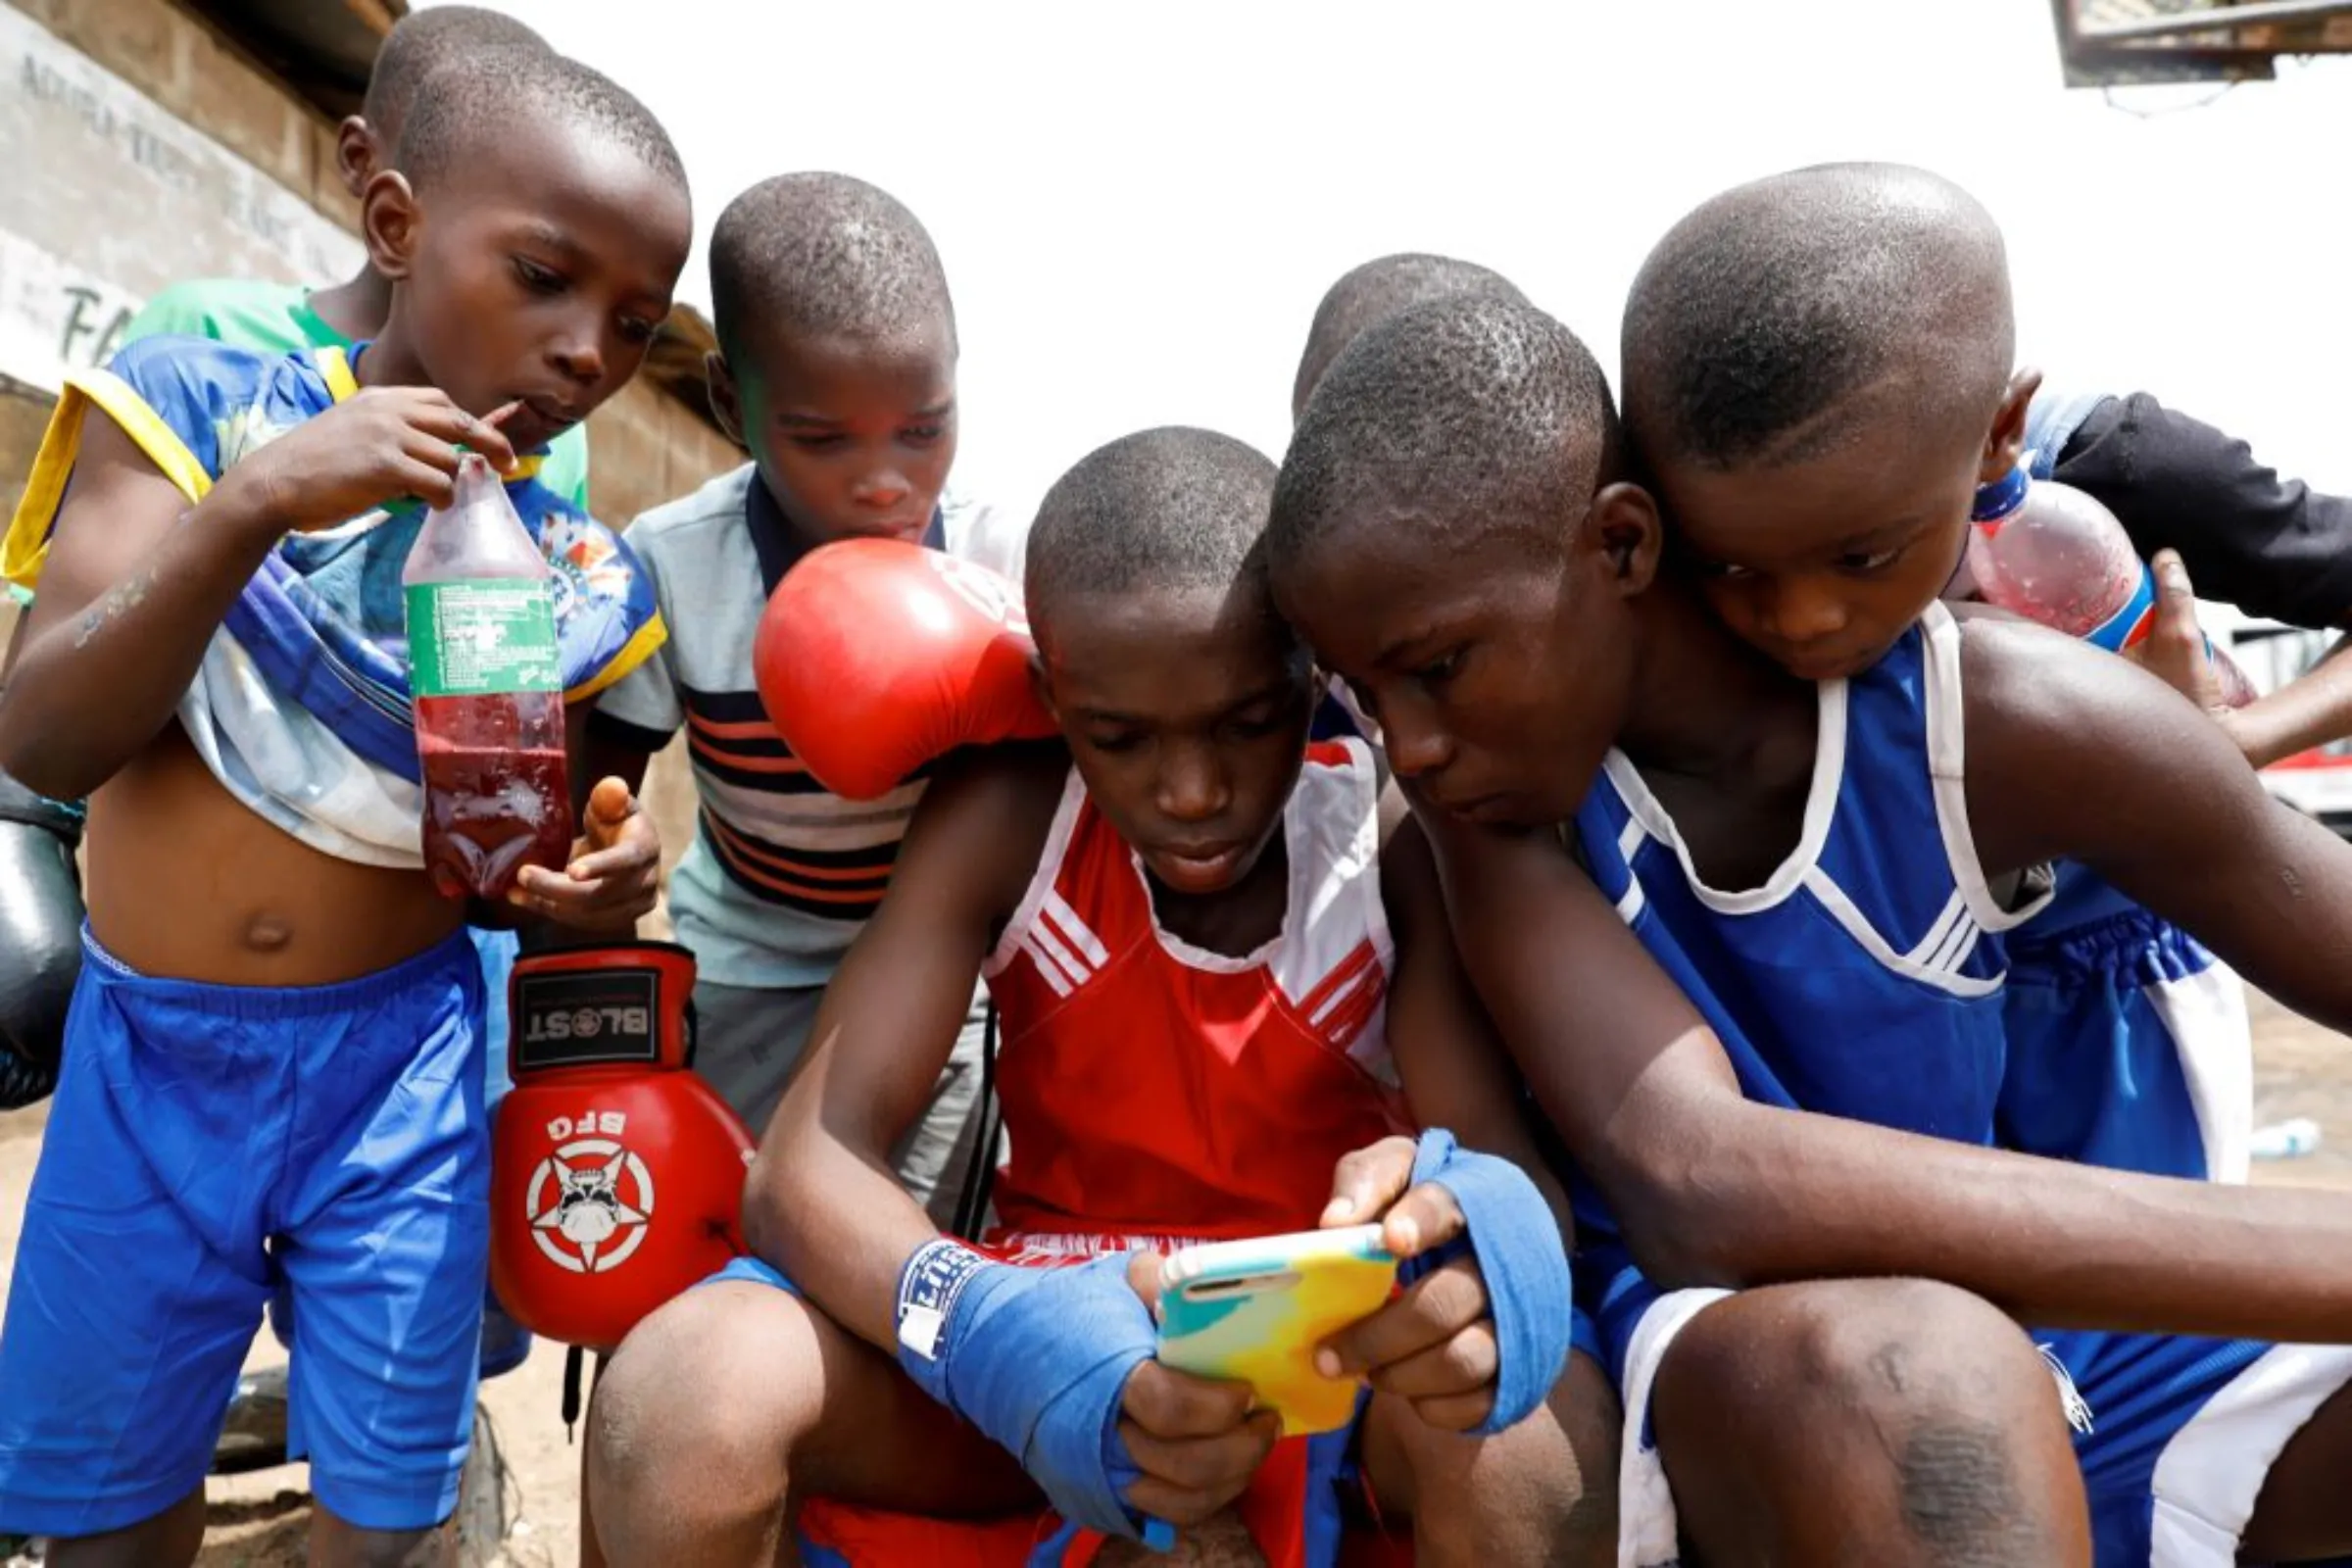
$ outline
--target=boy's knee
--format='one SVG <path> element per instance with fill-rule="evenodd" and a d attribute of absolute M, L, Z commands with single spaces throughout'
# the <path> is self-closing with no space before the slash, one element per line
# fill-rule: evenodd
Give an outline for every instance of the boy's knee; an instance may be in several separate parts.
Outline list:
<path fill-rule="evenodd" d="M 1658 1438 L 1687 1523 L 1769 1519 L 1782 1542 L 1807 1539 L 1817 1527 L 1842 1528 L 1894 1562 L 2064 1561 L 2080 1485 L 2053 1378 L 2032 1342 L 2007 1316 L 1974 1294 L 1931 1281 L 1832 1281 L 1747 1292 L 1699 1314 L 1667 1352 L 1652 1403 Z"/>
<path fill-rule="evenodd" d="M 1366 1454 L 1381 1506 L 1410 1512 L 1419 1555 L 1426 1562 L 1610 1564 L 1616 1561 L 1617 1458 L 1622 1421 L 1620 1403 L 1604 1370 L 1582 1352 L 1572 1355 L 1545 1405 L 1509 1430 L 1478 1440 L 1427 1426 L 1400 1399 L 1376 1399 L 1366 1435 Z"/>
<path fill-rule="evenodd" d="M 1750 1293 L 1735 1300 L 1743 1308 L 1760 1308 L 1746 1332 L 1730 1335 L 1701 1334 L 1702 1315 L 1670 1353 L 1659 1383 L 1703 1384 L 1714 1400 L 1761 1399 L 1764 1414 L 1798 1404 L 1867 1421 L 1884 1433 L 1933 1426 L 2013 1423 L 2055 1406 L 2054 1385 L 2036 1349 L 2017 1325 L 1981 1297 L 1955 1287 L 1925 1280 L 1832 1281 Z"/>
<path fill-rule="evenodd" d="M 751 1284 L 722 1284 L 693 1288 L 645 1318 L 602 1367 L 593 1392 L 587 1424 L 586 1486 L 597 1532 L 614 1563 L 663 1560 L 663 1553 L 685 1549 L 710 1532 L 732 1535 L 751 1521 L 780 1520 L 789 1485 L 789 1450 L 816 1395 L 813 1363 L 805 1378 L 796 1371 L 794 1347 L 808 1343 L 805 1308 L 786 1293 Z"/>

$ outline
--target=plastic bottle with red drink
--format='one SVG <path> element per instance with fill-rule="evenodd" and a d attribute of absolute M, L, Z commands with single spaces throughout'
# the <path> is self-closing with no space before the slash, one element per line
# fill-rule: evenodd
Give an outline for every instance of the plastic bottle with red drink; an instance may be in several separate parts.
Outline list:
<path fill-rule="evenodd" d="M 1972 514 L 1974 524 L 1965 565 L 1977 593 L 1987 602 L 2044 625 L 2119 653 L 2143 641 L 2154 626 L 2156 600 L 2153 572 L 2137 554 L 2122 523 L 2095 497 L 2059 481 L 2034 479 L 2022 466 L 2000 481 L 1980 488 Z M 2258 695 L 2242 670 L 2207 639 L 2207 648 L 2226 703 L 2242 708 Z"/>
<path fill-rule="evenodd" d="M 414 710 L 424 795 L 422 833 L 425 868 L 442 895 L 502 900 L 525 864 L 564 867 L 573 843 L 561 667 L 549 566 L 486 461 L 470 454 L 462 460 L 451 506 L 430 512 L 407 558 L 403 573 Z"/>

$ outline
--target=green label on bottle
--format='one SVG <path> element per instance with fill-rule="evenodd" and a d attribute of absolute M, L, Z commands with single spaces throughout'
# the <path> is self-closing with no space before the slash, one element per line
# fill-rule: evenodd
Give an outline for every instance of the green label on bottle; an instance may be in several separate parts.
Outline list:
<path fill-rule="evenodd" d="M 561 691 L 562 681 L 553 599 L 546 582 L 494 578 L 412 585 L 405 590 L 413 693 L 420 698 Z"/>

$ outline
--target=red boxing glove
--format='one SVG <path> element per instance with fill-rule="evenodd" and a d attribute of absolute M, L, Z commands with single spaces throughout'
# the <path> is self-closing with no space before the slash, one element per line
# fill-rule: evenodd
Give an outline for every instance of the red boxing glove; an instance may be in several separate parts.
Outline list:
<path fill-rule="evenodd" d="M 819 784 L 847 800 L 872 800 L 889 792 L 919 767 L 956 747 L 1053 735 L 1056 727 L 1034 694 L 1028 666 L 1034 651 L 1017 585 L 989 569 L 901 540 L 852 539 L 815 548 L 784 575 L 766 606 L 755 640 L 754 670 L 764 709 L 785 743 Z"/>
<path fill-rule="evenodd" d="M 696 971 L 691 952 L 671 944 L 640 943 L 527 954 L 516 960 L 510 985 L 512 1091 L 499 1107 L 493 1149 L 491 1277 L 500 1299 L 518 1323 L 552 1340 L 600 1349 L 615 1346 L 640 1318 L 744 1252 L 738 1226 L 743 1183 L 756 1144 L 732 1110 L 688 1066 L 692 1049 L 687 1006 Z"/>

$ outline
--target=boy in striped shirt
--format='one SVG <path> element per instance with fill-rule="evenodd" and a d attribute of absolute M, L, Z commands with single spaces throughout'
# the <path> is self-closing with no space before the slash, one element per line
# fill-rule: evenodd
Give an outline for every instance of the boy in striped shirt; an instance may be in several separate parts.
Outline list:
<path fill-rule="evenodd" d="M 640 517 L 628 534 L 674 623 L 670 644 L 604 697 L 590 729 L 601 766 L 632 781 L 682 727 L 686 731 L 699 803 L 699 829 L 674 873 L 668 898 L 677 937 L 697 953 L 698 1067 L 757 1133 L 770 1115 L 839 959 L 879 903 L 924 780 L 919 775 L 876 802 L 849 802 L 824 791 L 790 755 L 761 711 L 752 673 L 753 637 L 767 598 L 790 565 L 815 545 L 859 535 L 913 539 L 1018 577 L 1025 520 L 944 493 L 956 449 L 956 324 L 938 253 L 915 216 L 884 192 L 842 174 L 807 173 L 776 176 L 742 193 L 719 219 L 710 246 L 717 350 L 710 364 L 713 406 L 755 460 Z M 943 1221 L 953 1215 L 955 1145 L 976 1095 L 983 1007 L 976 1002 L 933 1106 L 897 1154 L 900 1177 Z"/>

